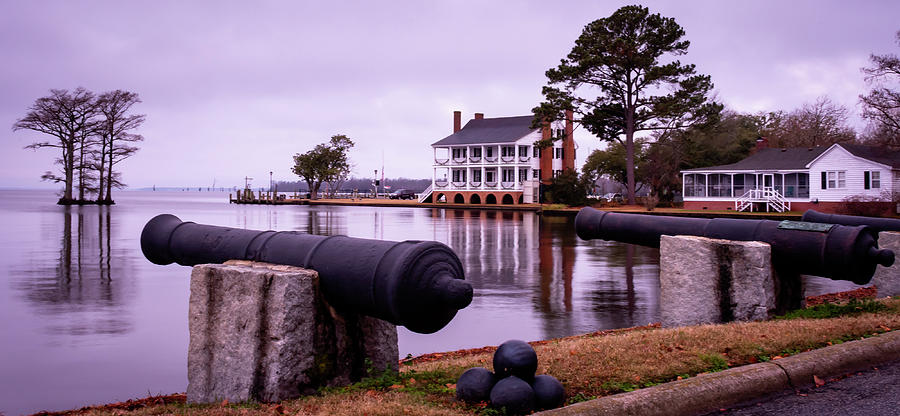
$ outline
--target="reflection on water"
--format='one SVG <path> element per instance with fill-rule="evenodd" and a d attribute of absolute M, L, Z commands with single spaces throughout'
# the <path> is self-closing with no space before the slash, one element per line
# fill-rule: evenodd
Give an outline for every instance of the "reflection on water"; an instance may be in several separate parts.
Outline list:
<path fill-rule="evenodd" d="M 50 323 L 44 330 L 53 335 L 67 334 L 77 336 L 124 334 L 132 328 L 125 306 L 127 302 L 129 279 L 115 281 L 111 267 L 113 252 L 111 217 L 111 206 L 95 207 L 59 207 L 61 215 L 58 222 L 52 222 L 42 229 L 45 241 L 54 242 L 38 249 L 57 251 L 57 261 L 53 263 L 27 263 L 14 268 L 11 272 L 11 287 L 31 306 L 33 313 L 50 316 Z M 129 269 L 130 257 L 123 256 L 117 266 L 117 272 Z M 56 315 L 64 319 L 53 319 Z M 55 233 L 55 238 L 48 235 Z"/>

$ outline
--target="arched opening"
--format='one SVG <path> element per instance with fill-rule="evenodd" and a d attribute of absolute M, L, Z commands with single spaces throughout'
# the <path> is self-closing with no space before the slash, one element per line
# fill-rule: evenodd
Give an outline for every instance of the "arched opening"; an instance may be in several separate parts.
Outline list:
<path fill-rule="evenodd" d="M 506 205 L 510 205 L 514 204 L 514 200 L 511 194 L 505 194 L 502 199 L 502 204 Z"/>
<path fill-rule="evenodd" d="M 465 202 L 465 198 L 461 193 L 457 193 L 454 197 L 454 198 L 453 202 L 456 204 L 464 204 Z"/>
<path fill-rule="evenodd" d="M 470 197 L 470 204 L 481 204 L 481 199 L 480 195 L 476 193 L 477 194 L 472 194 Z"/>
<path fill-rule="evenodd" d="M 485 199 L 485 204 L 497 204 L 497 200 L 494 194 L 488 194 Z"/>
<path fill-rule="evenodd" d="M 520 205 L 524 203 L 524 200 L 523 195 L 520 195 L 518 200 L 518 204 L 520 204 Z"/>
<path fill-rule="evenodd" d="M 445 194 L 441 193 L 439 193 L 436 198 L 435 201 L 437 202 L 444 203 L 446 202 L 446 198 Z"/>

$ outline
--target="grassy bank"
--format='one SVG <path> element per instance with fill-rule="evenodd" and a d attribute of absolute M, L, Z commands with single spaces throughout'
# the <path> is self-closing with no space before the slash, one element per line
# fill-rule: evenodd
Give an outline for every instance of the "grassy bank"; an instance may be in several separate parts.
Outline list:
<path fill-rule="evenodd" d="M 565 385 L 568 403 L 572 403 L 747 364 L 777 359 L 804 351 L 884 333 L 900 327 L 900 298 L 823 304 L 772 321 L 664 329 L 655 325 L 621 330 L 606 331 L 533 343 L 541 364 L 537 372 L 554 375 Z M 216 415 L 224 414 L 385 415 L 407 414 L 435 415 L 495 414 L 494 410 L 481 406 L 468 406 L 454 401 L 455 381 L 465 369 L 475 366 L 491 367 L 492 346 L 479 349 L 427 355 L 403 361 L 400 373 L 370 378 L 349 387 L 324 389 L 318 395 L 273 405 L 252 403 L 204 405 L 186 405 L 181 395 L 150 398 L 137 401 L 69 412 L 65 414 L 107 415 L 112 414 L 152 415 L 163 414 Z"/>

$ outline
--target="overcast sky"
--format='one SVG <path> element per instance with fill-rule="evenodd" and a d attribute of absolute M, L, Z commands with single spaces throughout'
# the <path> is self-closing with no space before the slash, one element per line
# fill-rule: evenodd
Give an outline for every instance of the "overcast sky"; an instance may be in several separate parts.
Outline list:
<path fill-rule="evenodd" d="M 285 1 L 281 2 L 89 1 L 0 1 L 0 186 L 29 187 L 49 186 L 38 179 L 58 156 L 56 149 L 24 150 L 39 134 L 10 128 L 32 103 L 52 88 L 71 89 L 81 86 L 97 92 L 123 88 L 139 94 L 143 102 L 134 108 L 148 117 L 140 132 L 146 139 L 137 155 L 119 165 L 130 187 L 242 185 L 244 176 L 255 177 L 254 186 L 266 186 L 270 170 L 276 180 L 297 180 L 290 170 L 293 154 L 305 152 L 335 134 L 346 134 L 357 143 L 351 154 L 355 176 L 371 177 L 384 164 L 386 177 L 431 177 L 432 143 L 452 133 L 452 110 L 462 110 L 465 122 L 477 111 L 489 117 L 525 115 L 540 101 L 545 71 L 566 55 L 586 24 L 630 3 L 605 1 Z M 867 64 L 868 55 L 899 52 L 893 38 L 900 26 L 900 1 L 761 1 L 643 1 L 652 11 L 677 20 L 692 45 L 681 61 L 696 64 L 699 72 L 711 75 L 718 98 L 736 111 L 790 110 L 823 94 L 859 113 L 857 96 L 867 90 L 859 69 Z M 577 137 L 579 164 L 600 142 L 582 131 Z"/>

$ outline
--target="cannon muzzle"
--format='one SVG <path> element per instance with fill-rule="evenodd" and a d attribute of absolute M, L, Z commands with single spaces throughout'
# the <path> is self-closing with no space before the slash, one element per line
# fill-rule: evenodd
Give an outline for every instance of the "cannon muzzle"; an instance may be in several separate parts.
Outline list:
<path fill-rule="evenodd" d="M 771 245 L 773 266 L 780 272 L 805 274 L 825 277 L 835 280 L 848 280 L 858 284 L 867 284 L 871 279 L 877 265 L 890 266 L 894 260 L 894 252 L 877 248 L 877 232 L 866 226 L 848 226 L 790 221 L 753 220 L 720 218 L 708 219 L 604 212 L 589 207 L 581 210 L 575 218 L 576 235 L 585 240 L 596 239 L 611 240 L 659 248 L 661 235 L 687 235 L 739 241 L 759 241 Z"/>
<path fill-rule="evenodd" d="M 858 216 L 822 213 L 814 210 L 806 210 L 802 216 L 801 220 L 803 221 L 834 224 L 847 225 L 853 226 L 860 225 L 868 226 L 877 232 L 888 231 L 900 232 L 900 219 Z"/>
<path fill-rule="evenodd" d="M 473 296 L 472 286 L 464 280 L 464 272 L 460 261 L 452 249 L 438 242 L 416 241 L 396 242 L 338 236 L 321 236 L 290 232 L 256 231 L 183 222 L 176 216 L 162 213 L 146 223 L 141 236 L 141 247 L 146 258 L 156 264 L 176 263 L 187 266 L 208 263 L 222 263 L 228 260 L 248 260 L 297 266 L 314 270 L 318 273 L 322 292 L 329 304 L 339 309 L 376 317 L 419 333 L 434 333 L 448 324 L 459 310 L 469 305 Z"/>

